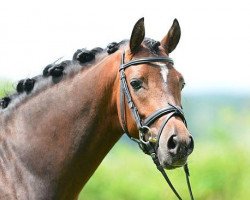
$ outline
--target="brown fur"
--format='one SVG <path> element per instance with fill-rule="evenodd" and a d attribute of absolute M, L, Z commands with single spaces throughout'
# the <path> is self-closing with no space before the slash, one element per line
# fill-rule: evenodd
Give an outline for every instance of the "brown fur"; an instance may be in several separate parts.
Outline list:
<path fill-rule="evenodd" d="M 126 61 L 134 58 L 153 56 L 147 46 L 134 47 L 139 51 L 132 54 L 127 43 L 116 52 L 103 58 L 92 66 L 67 77 L 57 84 L 52 84 L 28 97 L 16 106 L 1 112 L 0 119 L 0 199 L 18 199 L 23 200 L 32 199 L 58 199 L 63 200 L 76 199 L 79 193 L 106 155 L 122 135 L 120 116 L 119 100 L 120 85 L 118 68 L 120 64 L 122 49 L 126 49 Z M 157 109 L 166 106 L 167 102 L 177 105 L 181 105 L 181 91 L 180 86 L 181 74 L 174 69 L 172 65 L 168 64 L 168 84 L 163 82 L 159 67 L 149 64 L 143 64 L 126 69 L 127 81 L 136 76 L 142 78 L 145 82 L 145 92 L 135 93 L 129 84 L 130 90 L 134 101 L 139 110 L 140 116 L 144 118 Z M 171 134 L 178 134 L 185 141 L 190 136 L 183 122 L 178 118 L 172 118 L 163 133 L 160 141 L 159 158 L 163 166 L 166 159 L 171 160 L 166 152 L 166 143 Z M 128 107 L 126 107 L 128 129 L 134 137 L 138 137 L 138 132 Z M 151 127 L 155 135 L 163 119 L 161 118 Z M 158 56 L 167 56 L 167 53 L 161 45 L 158 52 Z"/>

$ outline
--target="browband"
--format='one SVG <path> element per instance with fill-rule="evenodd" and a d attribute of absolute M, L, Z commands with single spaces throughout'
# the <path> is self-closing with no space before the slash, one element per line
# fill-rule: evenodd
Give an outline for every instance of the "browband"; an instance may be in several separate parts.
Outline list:
<path fill-rule="evenodd" d="M 119 71 L 126 69 L 128 67 L 133 66 L 131 65 L 143 64 L 153 62 L 167 62 L 173 64 L 174 64 L 174 63 L 173 59 L 172 59 L 168 57 L 152 57 L 148 58 L 142 58 L 133 60 L 127 63 L 123 63 L 120 67 Z M 124 58 L 124 52 L 123 54 L 123 60 Z"/>

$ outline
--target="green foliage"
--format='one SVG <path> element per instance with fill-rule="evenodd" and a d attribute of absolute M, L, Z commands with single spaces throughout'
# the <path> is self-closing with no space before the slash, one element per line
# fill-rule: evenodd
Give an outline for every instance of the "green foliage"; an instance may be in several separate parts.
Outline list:
<path fill-rule="evenodd" d="M 250 183 L 250 175 L 249 171 L 250 161 L 250 147 L 249 143 L 250 139 L 250 113 L 248 108 L 250 107 L 250 97 L 241 95 L 198 95 L 185 97 L 183 101 L 184 109 L 188 123 L 190 129 L 195 138 L 195 149 L 189 160 L 189 166 L 191 174 L 191 181 L 195 198 L 197 200 L 235 200 L 239 200 L 249 199 L 250 193 L 249 187 Z M 114 148 L 107 156 L 94 175 L 87 184 L 80 195 L 80 199 L 91 200 L 99 199 L 136 200 L 140 199 L 147 200 L 176 199 L 169 187 L 148 156 L 144 155 L 140 150 L 120 142 Z M 184 173 L 182 169 L 168 171 L 169 176 L 178 191 L 184 199 L 189 199 L 187 187 Z"/>
<path fill-rule="evenodd" d="M 0 98 L 1 98 L 9 94 L 9 92 L 13 91 L 13 84 L 9 81 L 0 81 Z"/>
<path fill-rule="evenodd" d="M 80 199 L 90 200 L 94 200 L 98 199 L 105 200 L 115 199 L 120 200 L 135 200 L 142 199 L 147 200 L 176 199 L 165 181 L 154 165 L 150 158 L 142 153 L 139 149 L 131 148 L 131 145 L 120 142 L 114 148 L 107 156 L 94 175 L 87 184 L 80 195 Z M 250 184 L 250 175 L 249 171 L 250 161 L 249 156 L 250 148 L 242 145 L 236 144 L 233 141 L 225 143 L 221 141 L 213 144 L 202 141 L 198 141 L 195 146 L 195 150 L 190 157 L 189 164 L 192 185 L 195 199 L 207 200 L 214 199 L 218 200 L 227 199 L 233 200 L 238 199 L 243 200 L 250 196 L 250 191 L 247 189 Z M 187 187 L 185 179 L 185 175 L 182 169 L 167 171 L 171 180 L 184 199 L 189 199 Z"/>

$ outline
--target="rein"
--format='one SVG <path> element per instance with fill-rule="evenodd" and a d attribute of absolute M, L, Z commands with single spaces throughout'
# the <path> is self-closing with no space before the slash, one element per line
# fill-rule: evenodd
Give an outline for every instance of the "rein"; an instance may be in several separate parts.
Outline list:
<path fill-rule="evenodd" d="M 162 174 L 171 189 L 179 200 L 183 200 L 182 199 L 172 184 L 165 171 L 163 167 L 161 166 L 156 152 L 159 146 L 159 141 L 164 128 L 168 122 L 173 116 L 177 116 L 181 118 L 187 128 L 187 124 L 182 109 L 179 107 L 168 103 L 169 106 L 156 111 L 146 118 L 147 119 L 142 120 L 138 112 L 138 110 L 133 101 L 129 90 L 128 85 L 126 80 L 125 69 L 131 66 L 139 64 L 143 64 L 153 62 L 165 62 L 169 63 L 174 64 L 173 59 L 166 57 L 156 57 L 144 58 L 133 60 L 127 63 L 124 63 L 125 51 L 124 51 L 121 57 L 121 63 L 119 71 L 120 73 L 120 104 L 122 127 L 125 134 L 132 140 L 136 142 L 145 154 L 150 155 L 157 168 Z M 126 116 L 125 109 L 125 104 L 124 100 L 125 98 L 130 109 L 139 131 L 139 139 L 134 138 L 129 134 L 125 117 Z M 147 142 L 145 138 L 146 134 L 150 132 L 150 126 L 157 120 L 161 117 L 167 115 L 168 115 L 162 124 L 159 130 L 157 137 L 150 136 Z M 190 176 L 188 167 L 187 163 L 183 166 L 185 174 L 189 192 L 191 200 L 195 200 L 194 199 L 191 188 L 189 177 Z"/>

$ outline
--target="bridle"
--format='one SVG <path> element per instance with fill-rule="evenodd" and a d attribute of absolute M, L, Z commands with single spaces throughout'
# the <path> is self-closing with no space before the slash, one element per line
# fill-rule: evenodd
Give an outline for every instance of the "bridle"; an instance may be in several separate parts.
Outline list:
<path fill-rule="evenodd" d="M 124 132 L 132 140 L 136 142 L 145 154 L 150 155 L 155 164 L 157 168 L 162 174 L 168 184 L 179 200 L 183 200 L 182 199 L 172 184 L 162 166 L 161 166 L 156 152 L 159 146 L 159 141 L 164 128 L 168 122 L 172 117 L 177 116 L 181 118 L 187 128 L 187 124 L 181 107 L 168 103 L 168 107 L 158 110 L 149 115 L 146 119 L 142 120 L 139 114 L 138 110 L 133 101 L 129 90 L 128 85 L 126 80 L 125 69 L 131 66 L 141 64 L 156 62 L 164 62 L 174 64 L 173 60 L 168 57 L 149 57 L 132 60 L 126 63 L 125 62 L 125 50 L 121 57 L 121 62 L 119 70 L 120 74 L 120 107 L 122 127 Z M 132 137 L 128 130 L 126 121 L 125 104 L 124 99 L 126 99 L 128 105 L 132 113 L 132 115 L 136 123 L 137 127 L 139 131 L 139 139 Z M 146 134 L 150 132 L 150 127 L 154 122 L 160 118 L 167 115 L 159 129 L 158 134 L 156 138 L 151 136 L 149 137 L 148 142 L 145 138 Z M 185 163 L 184 168 L 185 174 L 191 200 L 194 200 L 189 179 L 189 174 L 188 165 Z"/>

